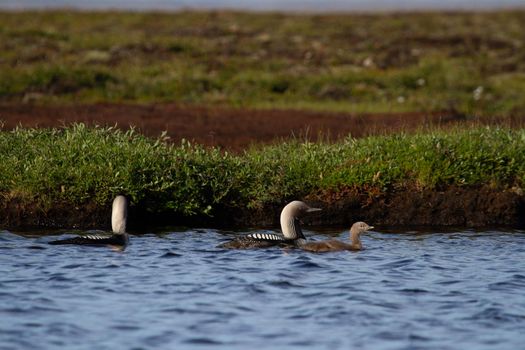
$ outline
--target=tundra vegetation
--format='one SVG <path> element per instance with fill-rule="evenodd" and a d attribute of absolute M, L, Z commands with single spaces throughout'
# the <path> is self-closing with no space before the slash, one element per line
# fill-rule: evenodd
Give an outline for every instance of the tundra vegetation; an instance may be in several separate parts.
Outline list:
<path fill-rule="evenodd" d="M 240 154 L 231 154 L 215 148 L 206 148 L 186 142 L 176 145 L 161 137 L 155 140 L 144 136 L 131 129 L 125 132 L 114 128 L 88 128 L 83 123 L 58 129 L 20 129 L 0 132 L 0 191 L 5 201 L 15 199 L 18 203 L 35 205 L 45 211 L 56 203 L 108 205 L 116 194 L 126 193 L 133 202 L 155 213 L 171 212 L 187 217 L 212 216 L 226 208 L 254 208 L 318 194 L 324 191 L 337 191 L 350 188 L 360 188 L 372 194 L 401 188 L 437 189 L 449 186 L 489 186 L 498 190 L 522 191 L 525 180 L 525 131 L 490 127 L 427 132 L 355 139 L 351 137 L 336 143 L 311 142 L 295 139 L 268 146 L 250 149 Z"/>
<path fill-rule="evenodd" d="M 28 102 L 60 104 L 67 103 L 129 102 L 152 103 L 167 101 L 188 104 L 264 108 L 294 108 L 352 112 L 453 111 L 466 115 L 487 117 L 522 114 L 525 108 L 525 10 L 495 12 L 347 14 L 302 14 L 248 13 L 221 11 L 201 12 L 149 13 L 52 11 L 0 12 L 0 102 L 9 103 Z"/>
<path fill-rule="evenodd" d="M 166 102 L 192 106 L 312 110 L 363 114 L 370 113 L 451 111 L 472 120 L 524 117 L 525 98 L 525 10 L 495 12 L 347 14 L 303 14 L 247 13 L 226 11 L 162 13 L 45 11 L 0 12 L 0 103 L 5 106 L 26 104 L 49 105 L 120 103 L 156 104 Z M 4 209 L 13 203 L 45 212 L 58 203 L 80 207 L 108 205 L 115 194 L 126 193 L 134 203 L 154 213 L 175 213 L 185 217 L 210 217 L 235 208 L 255 209 L 299 198 L 318 198 L 324 193 L 343 193 L 352 188 L 371 195 L 399 190 L 436 190 L 453 187 L 486 186 L 498 191 L 511 190 L 522 198 L 525 178 L 525 130 L 493 126 L 459 127 L 450 130 L 428 129 L 419 132 L 357 138 L 351 136 L 335 142 L 312 142 L 296 138 L 234 154 L 188 142 L 174 143 L 165 135 L 153 140 L 134 131 L 77 124 L 51 129 L 0 130 L 0 192 Z"/>

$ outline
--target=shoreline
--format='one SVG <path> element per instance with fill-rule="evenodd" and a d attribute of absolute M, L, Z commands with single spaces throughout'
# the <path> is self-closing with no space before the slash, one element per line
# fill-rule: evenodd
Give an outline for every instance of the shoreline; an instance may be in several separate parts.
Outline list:
<path fill-rule="evenodd" d="M 372 196 L 367 192 L 352 189 L 335 192 L 311 195 L 301 199 L 324 210 L 320 213 L 305 219 L 306 226 L 332 226 L 349 227 L 353 222 L 362 220 L 378 226 L 399 227 L 452 227 L 477 228 L 502 226 L 516 229 L 525 228 L 525 196 L 516 189 L 498 190 L 485 186 L 451 186 L 440 190 L 424 190 L 404 189 Z M 48 210 L 30 205 L 23 205 L 15 199 L 0 203 L 0 228 L 15 230 L 48 229 L 110 229 L 110 214 L 111 210 L 109 206 L 102 207 L 92 203 L 77 206 L 66 203 L 59 204 Z M 252 227 L 279 227 L 279 217 L 283 204 L 272 203 L 258 209 L 236 208 L 220 208 L 213 217 L 203 215 L 183 216 L 172 212 L 150 213 L 144 208 L 132 205 L 130 209 L 129 224 L 131 231 L 150 227 L 175 226 L 233 228 Z"/>

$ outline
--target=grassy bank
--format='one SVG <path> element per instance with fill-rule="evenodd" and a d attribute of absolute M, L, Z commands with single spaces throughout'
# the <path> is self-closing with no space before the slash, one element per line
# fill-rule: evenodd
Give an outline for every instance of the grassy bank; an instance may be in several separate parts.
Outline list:
<path fill-rule="evenodd" d="M 22 129 L 0 132 L 0 191 L 4 202 L 15 199 L 20 203 L 35 205 L 44 212 L 57 203 L 107 205 L 116 194 L 123 193 L 129 195 L 133 203 L 154 212 L 168 212 L 187 217 L 201 217 L 212 216 L 226 208 L 255 208 L 274 203 L 281 204 L 291 199 L 305 198 L 322 192 L 356 188 L 374 193 L 387 193 L 399 188 L 424 189 L 485 185 L 497 189 L 514 188 L 518 193 L 525 184 L 525 130 L 513 130 L 494 128 L 483 128 L 442 132 L 437 131 L 411 135 L 402 134 L 388 137 L 350 138 L 335 144 L 311 143 L 298 140 L 247 151 L 239 156 L 184 143 L 175 146 L 162 139 L 152 140 L 132 131 L 124 132 L 109 128 L 88 128 L 81 124 L 62 129 Z"/>
<path fill-rule="evenodd" d="M 418 13 L 349 15 L 287 15 L 271 13 L 256 14 L 233 12 L 130 13 L 109 12 L 94 13 L 56 11 L 52 12 L 0 12 L 0 101 L 12 103 L 28 102 L 47 103 L 136 102 L 145 103 L 167 101 L 196 104 L 267 108 L 291 108 L 357 112 L 381 112 L 454 110 L 469 115 L 498 115 L 521 114 L 525 111 L 525 11 L 469 13 Z"/>

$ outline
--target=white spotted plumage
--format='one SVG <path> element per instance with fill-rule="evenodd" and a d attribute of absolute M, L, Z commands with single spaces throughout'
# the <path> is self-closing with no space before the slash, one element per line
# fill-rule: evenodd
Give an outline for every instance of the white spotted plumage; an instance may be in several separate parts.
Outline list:
<path fill-rule="evenodd" d="M 280 241 L 286 240 L 284 239 L 285 238 L 275 234 L 259 233 L 252 233 L 254 234 L 249 234 L 247 237 L 251 239 L 259 240 Z"/>
<path fill-rule="evenodd" d="M 94 240 L 98 240 L 103 239 L 108 237 L 97 235 L 88 235 L 83 237 L 85 237 L 85 238 Z"/>

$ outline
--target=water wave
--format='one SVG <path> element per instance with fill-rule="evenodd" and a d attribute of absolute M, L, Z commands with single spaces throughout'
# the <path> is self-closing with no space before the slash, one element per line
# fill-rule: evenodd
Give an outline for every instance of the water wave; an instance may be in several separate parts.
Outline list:
<path fill-rule="evenodd" d="M 453 349 L 519 349 L 524 342 L 525 314 L 523 291 L 525 284 L 525 232 L 454 232 L 382 234 L 378 231 L 363 238 L 366 250 L 357 253 L 311 254 L 294 249 L 226 250 L 215 247 L 231 232 L 208 229 L 132 236 L 131 246 L 122 253 L 100 248 L 47 246 L 47 237 L 23 237 L 4 231 L 0 233 L 0 348 L 164 348 L 209 347 L 229 349 L 264 348 L 292 349 L 296 348 Z M 346 229 L 328 234 L 346 240 Z M 306 235 L 323 240 L 323 235 L 309 230 Z"/>

